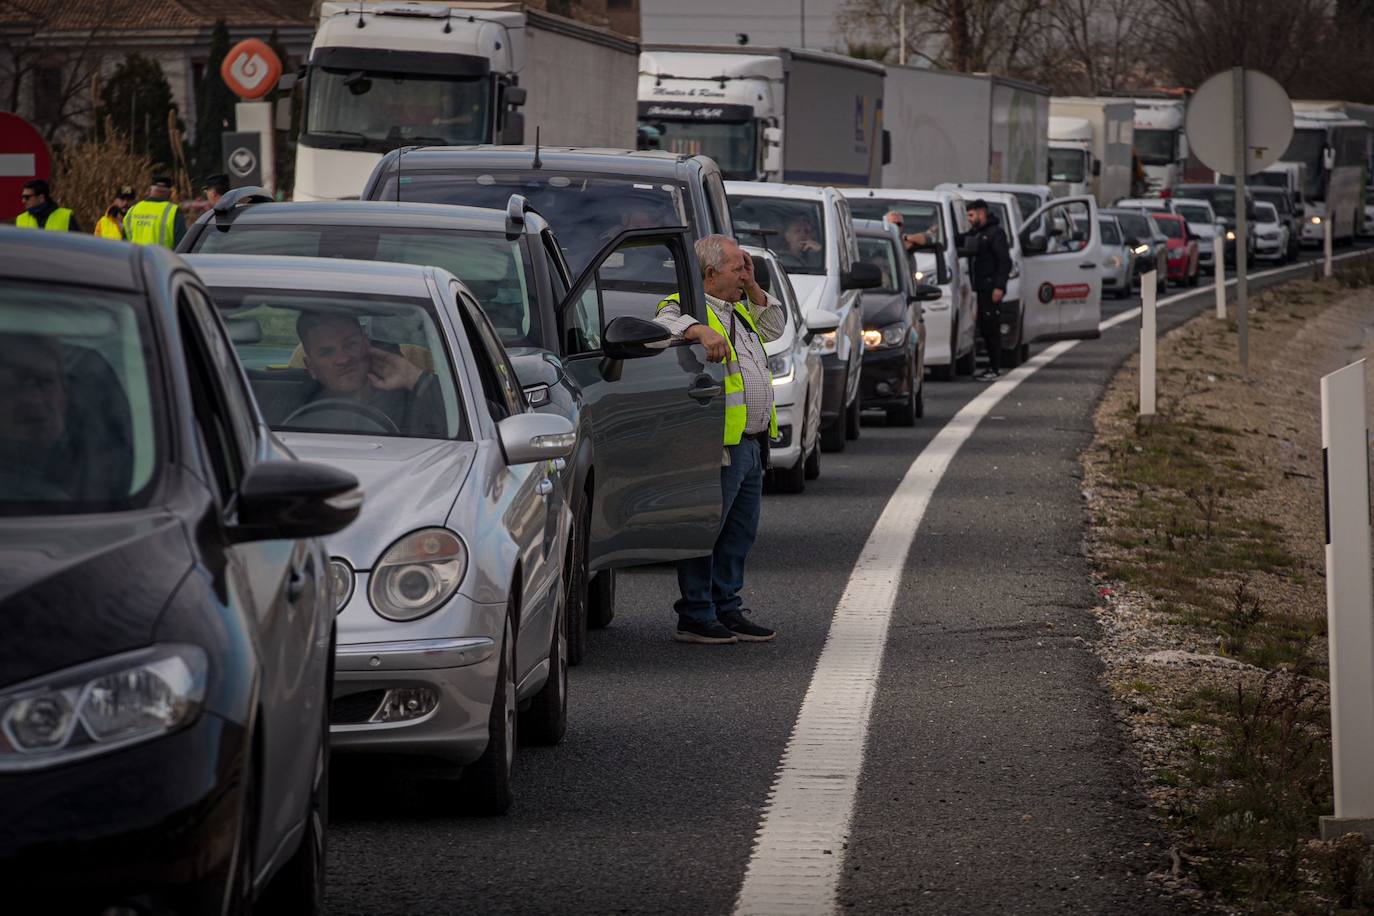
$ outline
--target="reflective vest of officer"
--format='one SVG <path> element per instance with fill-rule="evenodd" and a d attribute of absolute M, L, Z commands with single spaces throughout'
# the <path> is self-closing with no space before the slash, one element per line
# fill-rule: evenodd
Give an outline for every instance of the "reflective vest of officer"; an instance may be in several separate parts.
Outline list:
<path fill-rule="evenodd" d="M 125 213 L 124 220 L 126 237 L 132 244 L 147 245 L 159 245 L 171 249 L 175 247 L 175 219 L 177 212 L 177 205 L 170 201 L 143 200 L 136 204 Z"/>
<path fill-rule="evenodd" d="M 706 310 L 709 327 L 727 340 L 728 356 L 725 364 L 726 372 L 724 383 L 726 410 L 725 408 L 724 444 L 729 447 L 740 443 L 747 424 L 747 408 L 745 398 L 745 383 L 732 337 L 714 310 L 708 305 Z M 735 313 L 755 335 L 760 335 L 750 311 L 740 303 L 733 303 Z M 776 408 L 770 409 L 770 438 L 778 438 L 778 428 Z M 664 299 L 657 308 L 661 312 L 669 303 L 680 304 L 679 294 L 674 293 Z"/>
<path fill-rule="evenodd" d="M 50 231 L 60 231 L 64 232 L 69 230 L 72 212 L 69 208 L 57 208 L 50 213 L 45 223 L 41 227 L 36 218 L 26 211 L 18 216 L 16 220 L 16 227 L 37 229 L 41 228 Z"/>
<path fill-rule="evenodd" d="M 101 238 L 116 240 L 121 240 L 125 237 L 119 222 L 109 215 L 105 215 L 100 218 L 95 227 L 94 231 L 94 235 Z"/>

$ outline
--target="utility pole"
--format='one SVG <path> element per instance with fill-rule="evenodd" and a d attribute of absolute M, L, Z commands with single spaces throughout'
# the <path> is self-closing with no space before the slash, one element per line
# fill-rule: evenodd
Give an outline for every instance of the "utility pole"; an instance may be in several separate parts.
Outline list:
<path fill-rule="evenodd" d="M 899 64 L 904 66 L 907 62 L 907 43 L 906 20 L 906 0 L 901 0 L 901 4 L 899 10 Z"/>
<path fill-rule="evenodd" d="M 1233 171 L 1235 194 L 1234 207 L 1236 218 L 1236 271 L 1237 309 L 1240 365 L 1242 378 L 1248 378 L 1248 325 L 1247 240 L 1248 236 L 1247 213 L 1247 180 L 1249 168 L 1246 140 L 1246 80 L 1244 67 L 1235 67 L 1232 72 L 1233 96 L 1234 164 Z"/>
<path fill-rule="evenodd" d="M 806 4 L 805 0 L 800 0 L 800 36 L 802 49 L 807 47 L 806 38 Z"/>

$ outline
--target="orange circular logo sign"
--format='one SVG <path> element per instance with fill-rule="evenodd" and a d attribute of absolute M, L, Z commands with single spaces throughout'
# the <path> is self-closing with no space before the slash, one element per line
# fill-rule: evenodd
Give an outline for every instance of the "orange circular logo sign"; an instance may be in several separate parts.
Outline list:
<path fill-rule="evenodd" d="M 265 42 L 257 39 L 246 39 L 233 47 L 226 56 L 220 70 L 221 76 L 228 88 L 245 101 L 263 98 L 275 87 L 282 73 L 282 62 Z"/>

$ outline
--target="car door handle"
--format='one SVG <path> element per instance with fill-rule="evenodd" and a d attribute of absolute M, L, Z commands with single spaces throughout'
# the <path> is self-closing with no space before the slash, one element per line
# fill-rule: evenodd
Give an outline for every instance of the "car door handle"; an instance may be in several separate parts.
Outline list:
<path fill-rule="evenodd" d="M 1080 269 L 1092 269 L 1098 266 L 1095 262 L 1085 262 L 1080 264 Z"/>
<path fill-rule="evenodd" d="M 537 492 L 542 496 L 548 496 L 553 490 L 553 484 L 552 480 L 545 478 L 538 483 L 537 488 Z"/>
<path fill-rule="evenodd" d="M 693 385 L 688 391 L 688 396 L 700 401 L 706 401 L 722 395 L 724 391 L 723 384 L 714 381 L 709 375 L 702 375 L 697 377 Z"/>

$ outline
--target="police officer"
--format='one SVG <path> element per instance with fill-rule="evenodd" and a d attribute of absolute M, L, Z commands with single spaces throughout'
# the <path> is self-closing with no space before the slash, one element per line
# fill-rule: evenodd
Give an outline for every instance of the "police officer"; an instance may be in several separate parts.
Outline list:
<path fill-rule="evenodd" d="M 696 242 L 695 249 L 702 268 L 707 304 L 706 325 L 682 313 L 677 293 L 660 303 L 656 320 L 677 338 L 702 344 L 710 360 L 726 364 L 724 442 L 721 473 L 723 512 L 712 555 L 679 561 L 677 569 L 681 598 L 674 605 L 679 619 L 673 639 L 681 642 L 711 644 L 772 641 L 775 631 L 749 620 L 739 593 L 743 586 L 745 562 L 756 536 L 760 518 L 763 477 L 770 439 L 778 435 L 772 384 L 764 343 L 777 339 L 786 329 L 785 309 L 762 289 L 755 279 L 751 258 L 731 238 L 713 234 Z"/>
<path fill-rule="evenodd" d="M 132 186 L 123 186 L 117 192 L 112 203 L 97 223 L 93 233 L 98 237 L 114 240 L 121 240 L 125 238 L 123 223 L 123 217 L 134 201 L 134 192 Z"/>
<path fill-rule="evenodd" d="M 36 179 L 25 183 L 21 191 L 21 200 L 26 210 L 18 216 L 15 223 L 16 227 L 57 231 L 82 231 L 71 210 L 59 206 L 51 199 L 49 183 L 44 180 Z"/>
<path fill-rule="evenodd" d="M 126 237 L 131 243 L 143 245 L 160 245 L 173 250 L 186 232 L 185 224 L 178 207 L 170 198 L 173 183 L 171 178 L 159 175 L 154 177 L 147 197 L 129 209 L 124 218 L 124 226 Z"/>
<path fill-rule="evenodd" d="M 202 189 L 210 206 L 213 207 L 230 189 L 230 178 L 224 174 L 217 174 L 207 177 Z"/>

